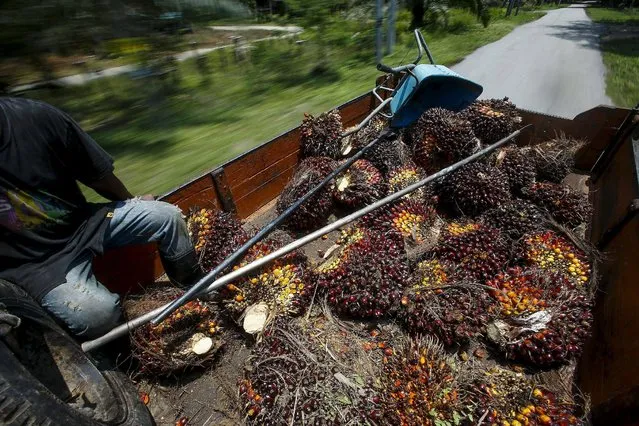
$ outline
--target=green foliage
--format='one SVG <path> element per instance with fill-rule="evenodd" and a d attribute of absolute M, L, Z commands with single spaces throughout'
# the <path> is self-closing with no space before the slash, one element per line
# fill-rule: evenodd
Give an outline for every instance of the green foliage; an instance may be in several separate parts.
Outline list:
<path fill-rule="evenodd" d="M 609 24 L 618 24 L 620 23 L 631 24 L 635 26 L 639 26 L 639 8 L 635 9 L 628 9 L 620 10 L 596 7 L 590 7 L 586 10 L 588 14 L 595 22 L 599 22 Z"/>
<path fill-rule="evenodd" d="M 491 16 L 489 8 L 485 7 L 480 11 L 480 20 L 482 24 L 485 28 L 489 26 L 491 20 Z"/>
<path fill-rule="evenodd" d="M 587 12 L 594 21 L 606 24 L 608 35 L 602 41 L 601 45 L 604 63 L 607 69 L 606 78 L 606 92 L 617 106 L 634 107 L 639 101 L 639 81 L 636 77 L 636 73 L 639 68 L 639 23 L 639 10 L 619 10 L 600 8 L 588 8 Z"/>
<path fill-rule="evenodd" d="M 134 38 L 124 38 L 107 40 L 103 43 L 103 47 L 106 53 L 110 55 L 121 56 L 136 56 L 151 49 L 151 46 L 148 41 L 142 37 L 136 37 Z"/>
<path fill-rule="evenodd" d="M 349 0 L 286 0 L 286 9 L 288 14 L 293 17 L 301 17 L 308 20 L 319 15 L 323 16 L 330 15 L 338 11 L 347 9 L 349 5 Z"/>
<path fill-rule="evenodd" d="M 491 20 L 491 14 L 489 9 L 483 0 L 414 0 L 418 2 L 422 1 L 424 8 L 423 19 L 423 26 L 430 31 L 434 31 L 445 30 L 454 33 L 460 33 L 466 31 L 474 25 L 477 20 L 485 27 L 488 27 Z M 412 16 L 411 27 L 416 20 L 416 17 Z M 414 16 L 415 10 L 416 9 L 411 9 Z"/>
<path fill-rule="evenodd" d="M 639 103 L 639 81 L 636 77 L 637 69 L 639 69 L 639 37 L 626 39 L 605 41 L 602 43 L 603 59 L 608 71 L 606 75 L 607 93 L 616 105 L 624 107 L 632 107 Z"/>
<path fill-rule="evenodd" d="M 300 45 L 288 40 L 279 40 L 256 45 L 247 60 L 236 63 L 232 49 L 220 50 L 207 55 L 208 77 L 203 76 L 202 65 L 190 60 L 177 64 L 181 80 L 169 91 L 164 89 L 160 77 L 132 80 L 124 76 L 93 81 L 85 86 L 60 90 L 30 92 L 29 96 L 47 101 L 65 110 L 81 123 L 100 144 L 116 158 L 116 171 L 134 193 L 162 193 L 201 173 L 230 159 L 300 123 L 304 112 L 315 114 L 326 111 L 371 89 L 379 72 L 374 68 L 373 21 L 342 20 L 337 12 L 326 20 L 324 35 L 331 43 L 319 44 L 319 29 L 307 29 L 302 37 L 308 41 Z M 465 32 L 455 33 L 426 30 L 424 35 L 437 62 L 446 65 L 452 65 L 480 46 L 497 40 L 509 32 L 518 24 L 532 20 L 541 15 L 523 13 L 508 20 L 498 16 L 487 29 L 476 21 L 471 24 L 472 12 L 451 9 L 451 26 L 457 18 L 467 23 Z M 416 54 L 414 39 L 409 31 L 410 11 L 401 11 L 398 17 L 398 43 L 395 53 L 384 58 L 384 63 L 395 64 L 405 63 Z M 319 61 L 321 51 L 324 62 Z"/>
<path fill-rule="evenodd" d="M 448 7 L 445 2 L 441 2 L 431 1 L 428 5 L 424 14 L 424 23 L 426 28 L 432 30 L 447 29 L 449 22 L 449 12 Z"/>
<path fill-rule="evenodd" d="M 457 9 L 453 9 L 451 14 L 450 21 L 447 31 L 454 34 L 460 34 L 469 31 L 477 25 L 477 19 L 471 12 L 467 10 Z"/>

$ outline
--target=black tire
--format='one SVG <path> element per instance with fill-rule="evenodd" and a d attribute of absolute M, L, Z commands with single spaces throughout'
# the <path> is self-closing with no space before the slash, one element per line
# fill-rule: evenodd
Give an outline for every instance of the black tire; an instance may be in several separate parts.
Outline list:
<path fill-rule="evenodd" d="M 0 303 L 4 304 L 8 312 L 21 318 L 22 324 L 4 339 L 0 338 L 0 425 L 15 425 L 144 426 L 154 424 L 150 414 L 139 398 L 137 391 L 126 375 L 102 363 L 98 364 L 82 351 L 78 343 L 56 324 L 36 302 L 17 286 L 0 279 Z"/>

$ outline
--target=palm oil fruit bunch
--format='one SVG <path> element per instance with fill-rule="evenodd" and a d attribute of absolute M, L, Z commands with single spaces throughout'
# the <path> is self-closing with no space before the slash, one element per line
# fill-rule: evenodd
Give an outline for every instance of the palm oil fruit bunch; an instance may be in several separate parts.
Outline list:
<path fill-rule="evenodd" d="M 525 188 L 523 191 L 524 196 L 540 207 L 546 209 L 557 222 L 571 228 L 575 228 L 585 223 L 589 222 L 592 212 L 592 208 L 586 195 L 574 190 L 569 186 L 547 182 L 537 182 Z"/>
<path fill-rule="evenodd" d="M 488 281 L 487 285 L 495 288 L 493 295 L 501 307 L 500 318 L 496 323 L 500 335 L 491 337 L 505 353 L 506 358 L 539 366 L 549 366 L 568 362 L 580 354 L 585 341 L 589 335 L 592 321 L 592 304 L 586 293 L 577 289 L 569 279 L 559 274 L 541 269 L 525 269 L 517 267 L 500 274 L 492 280 Z"/>
<path fill-rule="evenodd" d="M 389 135 L 380 141 L 365 152 L 363 157 L 370 162 L 383 173 L 387 173 L 392 169 L 400 167 L 410 161 L 411 155 L 410 149 L 405 144 L 403 141 L 391 135 Z"/>
<path fill-rule="evenodd" d="M 296 327 L 280 319 L 277 319 L 263 331 L 261 340 L 255 347 L 252 357 L 258 367 L 251 369 L 239 384 L 240 399 L 244 404 L 247 423 L 251 425 L 285 425 L 302 423 L 302 417 L 308 418 L 313 416 L 319 407 L 318 394 L 315 389 L 323 367 L 313 353 L 309 343 Z M 304 345 L 309 351 L 300 351 L 298 344 Z M 299 340 L 293 340 L 292 335 Z"/>
<path fill-rule="evenodd" d="M 498 206 L 510 200 L 511 196 L 508 179 L 505 173 L 496 167 L 486 164 L 475 162 L 464 166 L 447 176 L 442 184 L 442 195 L 447 202 L 466 215 L 476 216 L 487 210 Z"/>
<path fill-rule="evenodd" d="M 509 243 L 499 230 L 483 224 L 471 223 L 461 223 L 453 222 L 444 229 L 438 243 L 433 250 L 434 257 L 442 261 L 446 261 L 455 265 L 455 274 L 458 279 L 467 279 L 476 280 L 481 282 L 492 277 L 507 264 L 510 258 L 510 250 Z"/>
<path fill-rule="evenodd" d="M 415 339 L 408 339 L 403 345 L 393 348 L 391 354 L 384 359 L 381 377 L 382 388 L 380 405 L 381 419 L 377 424 L 409 426 L 433 426 L 443 424 L 457 424 L 463 417 L 456 380 L 456 375 L 440 343 L 435 339 L 426 337 Z"/>
<path fill-rule="evenodd" d="M 588 260 L 586 253 L 578 247 L 566 237 L 554 231 L 542 231 L 525 235 L 522 241 L 522 251 L 521 256 L 528 265 L 557 273 L 567 278 L 577 287 L 586 287 L 591 277 L 591 266 Z"/>
<path fill-rule="evenodd" d="M 535 164 L 538 179 L 558 183 L 562 182 L 565 177 L 572 172 L 575 166 L 575 154 L 585 145 L 584 141 L 579 140 L 568 137 L 562 134 L 553 139 L 526 149 L 526 154 L 531 156 Z"/>
<path fill-rule="evenodd" d="M 349 250 L 351 246 L 364 238 L 367 232 L 362 226 L 353 226 L 341 231 L 340 236 L 334 245 L 315 269 L 314 274 L 317 285 L 322 289 L 326 289 L 330 287 L 333 280 L 342 278 L 345 272 L 343 267 L 349 255 Z"/>
<path fill-rule="evenodd" d="M 385 128 L 388 127 L 388 123 L 386 119 L 379 117 L 375 117 L 363 128 L 356 132 L 344 138 L 342 146 L 342 155 L 347 156 L 352 155 L 368 144 L 380 135 Z"/>
<path fill-rule="evenodd" d="M 524 155 L 520 149 L 515 147 L 512 147 L 500 150 L 496 156 L 495 165 L 506 174 L 512 194 L 520 194 L 522 189 L 530 185 L 535 181 L 536 173 L 535 166 L 531 159 Z"/>
<path fill-rule="evenodd" d="M 426 178 L 426 172 L 421 168 L 410 161 L 401 166 L 390 170 L 386 175 L 389 193 L 394 193 L 404 189 Z M 430 185 L 426 185 L 404 196 L 404 198 L 411 198 L 422 202 L 433 201 L 433 191 Z"/>
<path fill-rule="evenodd" d="M 585 343 L 590 335 L 593 317 L 591 311 L 593 307 L 587 296 L 578 292 L 565 292 L 563 296 L 557 298 L 554 303 L 552 317 L 545 327 L 536 332 L 529 331 L 521 334 L 518 341 L 510 342 L 503 347 L 507 358 L 520 362 L 525 362 L 537 366 L 550 366 L 567 363 L 579 357 L 582 352 Z"/>
<path fill-rule="evenodd" d="M 291 316 L 295 316 L 303 313 L 309 303 L 314 290 L 315 281 L 305 256 L 298 252 L 293 252 L 270 263 L 257 273 L 248 276 L 235 283 L 230 283 L 220 293 L 227 309 L 237 318 L 250 306 L 259 303 L 265 303 L 271 312 Z M 243 261 L 236 268 L 243 266 L 268 254 L 278 249 L 286 244 L 287 238 L 276 235 L 253 246 Z"/>
<path fill-rule="evenodd" d="M 411 289 L 418 291 L 426 290 L 430 290 L 450 284 L 452 276 L 454 278 L 454 265 L 438 259 L 426 259 L 417 264 L 411 278 Z"/>
<path fill-rule="evenodd" d="M 221 322 L 216 308 L 213 304 L 196 299 L 186 303 L 157 325 L 147 324 L 132 331 L 130 336 L 132 345 L 132 355 L 139 363 L 140 373 L 147 375 L 166 375 L 195 367 L 203 366 L 211 362 L 218 349 L 223 345 Z M 126 317 L 133 318 L 172 301 L 184 293 L 179 288 L 156 285 L 149 288 L 145 294 L 127 297 L 123 304 Z"/>
<path fill-rule="evenodd" d="M 410 198 L 400 200 L 380 208 L 365 216 L 362 220 L 363 225 L 368 228 L 380 232 L 397 232 L 407 241 L 416 244 L 421 244 L 428 237 L 430 229 L 436 217 L 435 210 L 429 206 L 424 204 L 419 201 Z"/>
<path fill-rule="evenodd" d="M 479 141 L 473 132 L 470 122 L 453 112 L 442 108 L 431 108 L 424 112 L 412 129 L 410 138 L 413 143 L 413 155 L 415 162 L 429 172 L 434 172 L 474 153 L 479 147 Z"/>
<path fill-rule="evenodd" d="M 248 236 L 242 227 L 242 223 L 233 214 L 211 209 L 196 209 L 187 220 L 187 226 L 197 254 L 201 268 L 204 272 L 208 272 L 214 268 L 240 247 L 248 240 Z"/>
<path fill-rule="evenodd" d="M 411 334 L 426 334 L 433 335 L 440 339 L 443 344 L 449 347 L 455 344 L 462 344 L 473 338 L 485 335 L 485 326 L 489 322 L 492 302 L 486 291 L 480 286 L 462 283 L 431 289 L 418 285 L 412 286 L 404 292 L 401 302 L 400 319 Z"/>
<path fill-rule="evenodd" d="M 468 392 L 469 396 L 467 404 L 475 407 L 474 418 L 475 422 L 482 416 L 486 425 L 513 426 L 521 426 L 584 425 L 582 421 L 574 415 L 574 404 L 560 400 L 553 393 L 539 386 L 522 374 L 500 368 L 494 368 L 485 372 L 483 376 L 470 385 Z"/>
<path fill-rule="evenodd" d="M 359 208 L 371 203 L 383 197 L 386 192 L 386 186 L 381 172 L 366 160 L 361 159 L 356 161 L 345 171 L 336 177 L 335 189 L 333 193 L 336 201 L 344 206 L 352 208 Z"/>
<path fill-rule="evenodd" d="M 485 223 L 495 228 L 499 229 L 513 240 L 517 241 L 525 234 L 543 228 L 547 221 L 546 217 L 543 211 L 535 205 L 527 201 L 518 199 L 514 199 L 506 203 L 501 204 L 483 213 L 480 217 L 480 222 Z"/>
<path fill-rule="evenodd" d="M 483 100 L 475 101 L 466 109 L 459 114 L 469 121 L 476 136 L 480 139 L 482 143 L 487 145 L 496 142 L 512 133 L 521 120 L 515 105 L 506 98 L 502 100 L 496 99 Z"/>
<path fill-rule="evenodd" d="M 309 114 L 305 114 L 300 129 L 300 145 L 301 155 L 303 158 L 316 156 L 337 159 L 341 158 L 341 135 L 343 131 L 341 117 L 337 109 L 326 113 L 322 113 L 317 118 Z"/>
<path fill-rule="evenodd" d="M 407 282 L 409 275 L 408 263 L 403 248 L 403 243 L 397 234 L 391 233 L 382 234 L 371 230 L 366 230 L 361 238 L 351 243 L 335 255 L 341 259 L 335 268 L 329 270 L 322 265 L 317 269 L 322 270 L 320 283 L 327 287 L 328 303 L 340 314 L 355 318 L 378 318 L 385 317 L 395 312 L 400 299 L 402 291 Z M 330 257 L 325 263 L 333 261 Z"/>
<path fill-rule="evenodd" d="M 501 310 L 500 314 L 505 317 L 515 317 L 536 312 L 548 308 L 549 304 L 547 298 L 555 297 L 561 286 L 561 277 L 557 277 L 559 282 L 547 283 L 548 275 L 540 274 L 533 270 L 526 270 L 520 267 L 509 268 L 508 271 L 497 274 L 495 278 L 486 282 L 487 286 L 495 288 L 491 293 L 498 302 Z"/>
<path fill-rule="evenodd" d="M 334 169 L 338 165 L 335 161 L 327 157 L 310 157 L 302 161 L 297 171 L 281 193 L 276 206 L 279 215 L 326 178 Z M 321 189 L 292 213 L 287 220 L 286 226 L 296 231 L 303 231 L 315 229 L 324 224 L 333 211 L 334 206 L 332 192 L 332 183 L 328 183 L 327 187 Z"/>
<path fill-rule="evenodd" d="M 252 357 L 255 367 L 247 371 L 243 380 L 239 381 L 239 391 L 249 425 L 277 425 L 287 426 L 291 424 L 328 425 L 369 425 L 368 419 L 379 419 L 380 398 L 373 395 L 375 374 L 379 371 L 383 352 L 377 350 L 377 339 L 353 329 L 346 329 L 325 315 L 315 315 L 308 319 L 300 318 L 291 323 L 277 319 L 266 327 L 261 339 L 254 347 Z"/>

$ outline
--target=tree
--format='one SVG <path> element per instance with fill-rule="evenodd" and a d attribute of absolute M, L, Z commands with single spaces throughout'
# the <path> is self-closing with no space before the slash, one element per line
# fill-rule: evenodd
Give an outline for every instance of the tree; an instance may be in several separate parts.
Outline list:
<path fill-rule="evenodd" d="M 423 0 L 409 0 L 409 6 L 411 10 L 412 17 L 411 22 L 411 29 L 420 28 L 424 26 L 424 19 L 425 9 Z"/>

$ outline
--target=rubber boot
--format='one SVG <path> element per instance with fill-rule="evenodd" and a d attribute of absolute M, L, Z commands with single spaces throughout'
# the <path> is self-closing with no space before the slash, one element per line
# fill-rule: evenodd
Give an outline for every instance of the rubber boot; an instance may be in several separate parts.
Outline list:
<path fill-rule="evenodd" d="M 169 260 L 162 258 L 162 264 L 169 279 L 172 283 L 184 289 L 188 289 L 199 281 L 204 275 L 194 250 L 192 250 L 177 259 Z"/>

